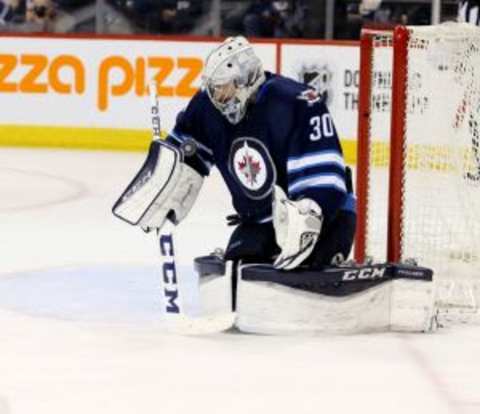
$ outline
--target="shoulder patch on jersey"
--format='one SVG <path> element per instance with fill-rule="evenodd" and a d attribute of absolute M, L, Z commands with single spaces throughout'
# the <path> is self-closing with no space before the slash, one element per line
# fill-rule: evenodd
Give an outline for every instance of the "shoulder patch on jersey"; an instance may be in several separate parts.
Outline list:
<path fill-rule="evenodd" d="M 238 183 L 248 198 L 256 200 L 262 199 L 268 196 L 272 192 L 273 185 L 276 181 L 276 170 L 272 159 L 268 150 L 262 142 L 257 139 L 250 137 L 242 137 L 234 140 L 230 149 L 229 162 L 229 171 Z"/>
<path fill-rule="evenodd" d="M 306 89 L 297 96 L 298 99 L 306 101 L 309 106 L 313 105 L 321 100 L 321 98 L 317 91 L 312 89 Z"/>

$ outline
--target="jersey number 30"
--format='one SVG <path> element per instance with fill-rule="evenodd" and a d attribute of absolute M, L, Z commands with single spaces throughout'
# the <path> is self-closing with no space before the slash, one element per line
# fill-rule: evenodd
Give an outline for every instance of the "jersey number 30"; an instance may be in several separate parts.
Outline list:
<path fill-rule="evenodd" d="M 324 137 L 330 137 L 334 136 L 334 128 L 332 120 L 330 114 L 326 113 L 321 116 L 319 115 L 312 117 L 309 122 L 312 127 L 312 131 L 309 136 L 311 141 L 317 141 Z"/>

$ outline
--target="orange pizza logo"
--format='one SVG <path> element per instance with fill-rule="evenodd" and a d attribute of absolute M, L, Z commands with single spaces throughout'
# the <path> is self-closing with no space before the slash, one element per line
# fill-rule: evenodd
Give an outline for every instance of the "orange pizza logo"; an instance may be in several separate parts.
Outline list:
<path fill-rule="evenodd" d="M 85 69 L 84 65 L 80 59 L 71 55 L 61 55 L 50 60 L 47 56 L 38 54 L 27 54 L 18 56 L 9 54 L 0 54 L 0 93 L 42 93 L 55 92 L 61 94 L 83 94 L 85 90 Z M 67 82 L 61 78 L 60 73 L 63 70 L 70 70 L 73 74 L 73 81 Z M 13 78 L 13 73 L 21 67 L 21 76 Z"/>
<path fill-rule="evenodd" d="M 98 80 L 98 107 L 101 111 L 105 111 L 109 105 L 109 98 L 117 96 L 121 96 L 126 94 L 133 90 L 137 96 L 143 96 L 147 94 L 147 87 L 149 80 L 146 76 L 147 72 L 153 71 L 153 78 L 157 84 L 157 91 L 159 96 L 170 97 L 191 97 L 196 93 L 198 88 L 193 87 L 193 84 L 203 70 L 203 61 L 198 58 L 193 58 L 181 57 L 177 58 L 165 57 L 159 57 L 137 58 L 133 64 L 126 58 L 119 56 L 113 56 L 105 59 L 100 64 Z M 177 82 L 171 86 L 167 85 L 166 81 L 175 70 L 180 70 L 184 73 Z M 113 83 L 111 75 L 113 70 L 120 70 L 123 75 L 123 80 L 117 83 Z"/>
<path fill-rule="evenodd" d="M 139 57 L 133 62 L 122 56 L 109 56 L 102 60 L 97 69 L 97 83 L 96 106 L 101 111 L 108 111 L 112 98 L 123 96 L 131 92 L 140 97 L 145 96 L 148 92 L 147 86 L 152 77 L 156 82 L 159 96 L 168 97 L 191 97 L 199 90 L 194 85 L 203 70 L 203 62 L 200 58 L 190 57 L 180 57 L 176 58 L 163 56 Z M 0 93 L 19 93 L 42 94 L 52 93 L 81 95 L 85 93 L 87 87 L 86 64 L 79 58 L 72 55 L 60 55 L 52 58 L 41 54 L 0 54 Z"/>

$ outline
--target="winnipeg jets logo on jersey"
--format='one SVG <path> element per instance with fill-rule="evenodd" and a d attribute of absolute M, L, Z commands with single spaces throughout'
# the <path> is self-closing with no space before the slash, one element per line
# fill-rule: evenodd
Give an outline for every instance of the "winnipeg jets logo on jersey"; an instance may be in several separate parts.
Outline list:
<path fill-rule="evenodd" d="M 265 167 L 262 165 L 262 161 L 255 152 L 255 150 L 251 151 L 253 154 L 249 153 L 248 144 L 244 143 L 245 148 L 244 154 L 240 154 L 241 160 L 237 162 L 238 172 L 240 173 L 240 177 L 244 179 L 246 186 L 255 189 L 263 184 Z"/>
<path fill-rule="evenodd" d="M 259 140 L 248 137 L 243 137 L 235 140 L 231 147 L 229 162 L 229 167 L 230 171 L 246 195 L 252 199 L 261 199 L 267 196 L 271 193 L 273 184 L 276 180 L 276 173 L 274 165 L 270 155 L 267 149 Z"/>

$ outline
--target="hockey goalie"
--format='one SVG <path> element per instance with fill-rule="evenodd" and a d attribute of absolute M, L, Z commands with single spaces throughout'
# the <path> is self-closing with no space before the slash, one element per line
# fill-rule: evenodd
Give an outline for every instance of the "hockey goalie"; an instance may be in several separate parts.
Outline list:
<path fill-rule="evenodd" d="M 355 233 L 356 209 L 349 168 L 345 165 L 341 146 L 333 120 L 323 100 L 310 87 L 264 70 L 250 43 L 243 36 L 227 39 L 211 52 L 206 59 L 202 87 L 178 116 L 176 124 L 164 141 L 158 138 L 158 123 L 154 123 L 154 139 L 143 167 L 113 207 L 114 214 L 133 225 L 162 232 L 168 226 L 179 224 L 192 208 L 204 180 L 214 165 L 218 168 L 229 190 L 236 213 L 226 219 L 235 227 L 224 254 L 197 258 L 195 263 L 202 280 L 228 279 L 235 324 L 241 331 L 267 333 L 293 333 L 307 331 L 353 332 L 386 329 L 417 331 L 431 331 L 434 317 L 432 279 L 432 271 L 421 267 L 392 264 L 357 266 L 347 264 Z M 161 252 L 173 251 L 171 238 L 160 235 Z M 171 292 L 168 300 L 170 312 L 181 313 Z M 164 282 L 173 283 L 174 278 L 164 274 Z"/>

